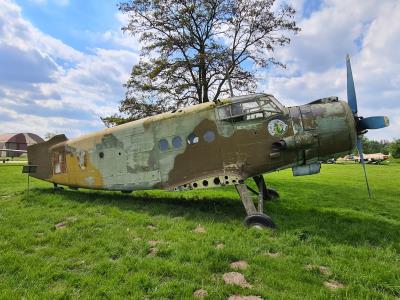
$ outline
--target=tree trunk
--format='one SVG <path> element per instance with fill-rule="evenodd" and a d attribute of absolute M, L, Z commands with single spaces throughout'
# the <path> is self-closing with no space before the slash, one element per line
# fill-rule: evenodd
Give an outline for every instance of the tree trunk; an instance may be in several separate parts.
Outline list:
<path fill-rule="evenodd" d="M 206 57 L 205 48 L 203 44 L 200 48 L 199 52 L 200 62 L 200 69 L 199 69 L 201 80 L 200 84 L 201 84 L 203 92 L 202 93 L 202 99 L 200 99 L 200 103 L 209 102 L 208 93 L 207 75 L 206 62 Z"/>

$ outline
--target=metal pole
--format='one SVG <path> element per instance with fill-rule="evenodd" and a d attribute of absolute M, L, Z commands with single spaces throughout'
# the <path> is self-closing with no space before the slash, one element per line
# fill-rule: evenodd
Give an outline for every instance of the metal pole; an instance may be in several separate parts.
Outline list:
<path fill-rule="evenodd" d="M 30 179 L 29 172 L 27 175 L 28 179 L 27 177 L 28 184 L 28 188 L 27 195 L 29 196 L 30 183 Z"/>

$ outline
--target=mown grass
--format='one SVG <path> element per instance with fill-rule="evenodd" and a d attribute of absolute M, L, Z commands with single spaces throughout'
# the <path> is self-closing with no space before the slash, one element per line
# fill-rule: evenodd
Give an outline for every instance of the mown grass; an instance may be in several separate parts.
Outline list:
<path fill-rule="evenodd" d="M 3 160 L 10 161 L 23 161 L 21 162 L 27 161 L 27 156 L 25 155 L 21 155 L 23 156 L 15 157 L 0 157 L 0 162 L 3 163 Z"/>
<path fill-rule="evenodd" d="M 21 174 L 21 166 L 0 165 L 0 298 L 10 299 L 23 298 L 42 299 L 71 298 L 191 299 L 194 291 L 201 288 L 207 291 L 209 299 L 225 299 L 232 295 L 258 295 L 265 299 L 394 299 L 400 296 L 400 163 L 392 162 L 387 165 L 366 166 L 374 198 L 368 198 L 360 165 L 324 165 L 321 174 L 302 177 L 292 177 L 290 170 L 265 175 L 269 185 L 280 191 L 281 200 L 267 203 L 266 210 L 279 227 L 275 230 L 246 229 L 243 225 L 244 209 L 233 187 L 180 193 L 158 191 L 138 192 L 128 195 L 112 192 L 86 191 L 54 191 L 49 183 L 32 180 L 30 193 L 26 193 L 26 175 Z M 243 273 L 252 288 L 243 288 L 223 283 L 223 274 L 231 271 L 229 263 L 244 259 L 250 266 Z M 334 290 L 325 287 L 324 282 L 330 279 L 341 283 L 345 287 Z M 316 269 L 308 270 L 305 265 L 327 266 L 332 274 L 323 274 Z M 206 233 L 197 233 L 193 231 L 199 224 L 205 228 Z M 269 252 L 279 253 L 275 258 L 264 254 Z M 159 251 L 154 255 L 149 255 L 152 247 Z M 149 245 L 149 241 L 159 241 L 156 246 Z M 65 228 L 55 228 L 62 221 Z M 218 243 L 225 246 L 221 249 L 217 248 Z"/>

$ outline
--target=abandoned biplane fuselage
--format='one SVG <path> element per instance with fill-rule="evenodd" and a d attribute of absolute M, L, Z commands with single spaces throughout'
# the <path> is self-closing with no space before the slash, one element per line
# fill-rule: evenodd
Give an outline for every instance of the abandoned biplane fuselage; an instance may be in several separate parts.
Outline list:
<path fill-rule="evenodd" d="M 271 219 L 262 213 L 263 199 L 277 194 L 273 190 L 267 189 L 261 173 L 292 167 L 294 176 L 318 173 L 320 169 L 319 161 L 333 154 L 350 151 L 354 148 L 359 130 L 353 111 L 347 103 L 332 97 L 315 101 L 306 105 L 285 108 L 272 95 L 262 94 L 253 95 L 236 97 L 217 102 L 205 103 L 132 122 L 78 138 L 69 140 L 63 135 L 56 136 L 46 142 L 34 145 L 28 148 L 29 164 L 37 166 L 36 171 L 31 176 L 58 184 L 76 188 L 81 188 L 129 191 L 153 189 L 183 190 L 235 185 L 242 199 L 248 214 L 246 223 L 273 226 Z M 255 207 L 243 181 L 252 176 L 259 187 L 259 212 Z"/>

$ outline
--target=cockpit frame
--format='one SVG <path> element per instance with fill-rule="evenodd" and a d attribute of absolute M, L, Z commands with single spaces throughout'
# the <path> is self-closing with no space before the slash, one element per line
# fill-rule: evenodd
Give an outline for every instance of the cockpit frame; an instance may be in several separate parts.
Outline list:
<path fill-rule="evenodd" d="M 221 106 L 217 108 L 217 117 L 220 121 L 231 122 L 238 122 L 255 120 L 268 118 L 275 115 L 283 113 L 284 107 L 274 96 L 267 94 L 254 94 L 256 95 L 242 97 L 244 96 L 236 97 L 232 98 L 230 103 Z"/>

